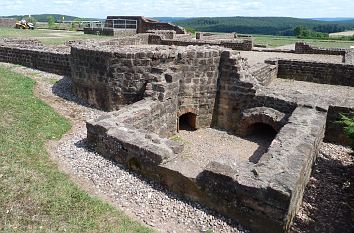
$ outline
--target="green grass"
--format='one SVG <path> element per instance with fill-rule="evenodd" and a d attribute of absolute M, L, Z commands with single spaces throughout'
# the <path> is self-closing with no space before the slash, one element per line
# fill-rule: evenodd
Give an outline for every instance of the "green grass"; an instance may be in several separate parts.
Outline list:
<path fill-rule="evenodd" d="M 77 185 L 70 181 L 68 176 L 58 170 L 57 164 L 50 159 L 44 147 L 47 140 L 58 139 L 71 128 L 68 121 L 59 115 L 43 102 L 33 95 L 34 81 L 22 75 L 15 73 L 4 67 L 0 66 L 0 158 L 0 232 L 151 232 L 151 230 L 130 219 L 118 210 L 81 190 Z"/>
<path fill-rule="evenodd" d="M 329 40 L 317 39 L 299 39 L 295 37 L 277 36 L 257 35 L 253 35 L 255 44 L 262 44 L 267 45 L 270 47 L 276 47 L 285 45 L 289 44 L 293 44 L 299 41 L 303 41 L 308 43 L 314 46 L 320 47 L 331 48 L 349 48 L 350 46 L 354 46 L 354 41 Z"/>
<path fill-rule="evenodd" d="M 92 35 L 85 34 L 82 32 L 75 31 L 53 30 L 42 29 L 28 30 L 24 30 L 12 28 L 8 28 L 0 27 L 0 37 L 13 38 L 35 38 L 40 40 L 44 44 L 63 44 L 67 41 L 71 40 L 88 39 L 96 39 L 100 40 L 105 39 L 112 38 L 112 37 Z"/>

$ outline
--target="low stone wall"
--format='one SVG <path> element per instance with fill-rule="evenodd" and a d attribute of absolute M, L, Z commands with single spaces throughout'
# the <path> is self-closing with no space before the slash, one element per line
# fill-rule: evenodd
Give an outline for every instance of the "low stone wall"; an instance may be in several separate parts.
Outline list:
<path fill-rule="evenodd" d="M 155 34 L 161 36 L 162 39 L 175 39 L 176 35 L 176 32 L 172 30 L 148 30 L 147 33 L 150 33 Z"/>
<path fill-rule="evenodd" d="M 27 67 L 44 71 L 54 73 L 61 75 L 70 75 L 70 52 L 69 48 L 65 47 L 50 47 L 37 45 L 2 43 L 0 43 L 0 62 L 4 62 L 22 65 Z M 20 41 L 15 42 L 20 44 Z"/>
<path fill-rule="evenodd" d="M 207 32 L 197 32 L 196 35 L 196 39 L 199 40 L 226 40 L 235 39 L 236 37 L 235 33 L 225 33 L 219 34 Z"/>
<path fill-rule="evenodd" d="M 309 61 L 293 60 L 278 60 L 278 78 L 287 79 L 292 79 L 294 80 L 311 82 L 325 84 L 337 85 L 348 86 L 354 87 L 354 65 L 343 64 L 327 63 Z"/>
<path fill-rule="evenodd" d="M 321 54 L 336 55 L 340 55 L 344 56 L 346 52 L 346 49 L 334 48 L 321 48 L 312 46 L 304 42 L 297 42 L 295 45 L 295 53 L 304 54 Z"/>
<path fill-rule="evenodd" d="M 354 65 L 354 49 L 348 49 L 346 52 L 344 59 L 345 60 L 345 64 Z"/>
<path fill-rule="evenodd" d="M 131 36 L 136 34 L 136 30 L 134 29 L 123 29 L 105 28 L 90 28 L 86 27 L 85 29 L 84 27 L 84 34 L 102 35 L 105 36 L 121 37 L 126 36 Z"/>
<path fill-rule="evenodd" d="M 215 46 L 219 46 L 236 50 L 251 51 L 253 48 L 253 41 L 251 40 L 188 40 L 184 39 L 178 40 L 173 40 L 163 39 L 158 35 L 151 35 L 149 39 L 149 44 L 165 45 L 184 46 L 191 46 L 189 45 L 198 46 L 208 45 Z"/>
<path fill-rule="evenodd" d="M 0 27 L 3 27 L 14 28 L 16 24 L 17 20 L 13 18 L 1 18 L 0 16 Z"/>
<path fill-rule="evenodd" d="M 278 70 L 278 66 L 276 65 L 261 63 L 257 63 L 257 64 L 251 67 L 250 68 L 250 72 L 254 78 L 256 78 L 260 85 L 266 86 L 269 85 L 272 81 L 273 79 L 277 78 Z"/>

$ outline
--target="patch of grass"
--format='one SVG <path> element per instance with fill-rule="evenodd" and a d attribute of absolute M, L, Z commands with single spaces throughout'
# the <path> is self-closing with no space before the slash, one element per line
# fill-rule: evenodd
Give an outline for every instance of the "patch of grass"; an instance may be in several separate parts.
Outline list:
<path fill-rule="evenodd" d="M 105 36 L 89 35 L 82 32 L 75 31 L 55 30 L 40 29 L 30 30 L 23 30 L 12 28 L 6 28 L 0 27 L 0 37 L 15 38 L 34 38 L 40 40 L 44 44 L 53 44 L 51 45 L 59 44 L 63 44 L 67 41 L 71 40 L 88 39 L 96 39 L 100 40 L 107 39 L 112 37 Z"/>
<path fill-rule="evenodd" d="M 6 68 L 0 66 L 0 148 L 0 232 L 151 232 L 151 230 L 130 219 L 118 210 L 83 191 L 68 178 L 68 176 L 59 171 L 57 165 L 49 157 L 44 147 L 46 141 L 53 139 L 58 139 L 71 128 L 69 121 L 59 115 L 43 102 L 33 95 L 34 81 L 22 75 L 13 72 Z"/>
<path fill-rule="evenodd" d="M 308 43 L 314 46 L 320 47 L 331 48 L 349 48 L 354 45 L 353 41 L 332 40 L 314 39 L 299 39 L 295 37 L 279 36 L 256 35 L 255 35 L 253 35 L 255 44 L 262 44 L 267 45 L 272 48 L 290 44 L 294 44 L 299 41 L 303 41 Z"/>

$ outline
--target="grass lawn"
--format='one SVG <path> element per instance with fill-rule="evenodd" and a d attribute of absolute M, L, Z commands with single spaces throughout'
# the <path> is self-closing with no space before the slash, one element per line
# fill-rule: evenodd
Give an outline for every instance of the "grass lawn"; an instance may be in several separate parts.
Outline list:
<path fill-rule="evenodd" d="M 83 191 L 75 184 L 69 180 L 68 176 L 59 171 L 57 165 L 49 157 L 44 147 L 46 141 L 60 138 L 71 127 L 68 121 L 59 115 L 43 102 L 33 95 L 34 81 L 22 75 L 15 73 L 0 65 L 0 181 L 0 232 L 151 232 L 153 231 L 130 219 L 120 211 Z"/>
<path fill-rule="evenodd" d="M 35 38 L 40 40 L 44 44 L 62 44 L 67 41 L 71 40 L 86 39 L 108 39 L 113 37 L 103 36 L 91 35 L 85 34 L 81 31 L 76 31 L 54 30 L 43 29 L 27 30 L 23 30 L 12 28 L 8 28 L 0 27 L 0 37 L 15 38 Z"/>
<path fill-rule="evenodd" d="M 313 39 L 299 39 L 295 37 L 278 36 L 258 35 L 253 35 L 255 43 L 258 44 L 265 44 L 269 46 L 270 47 L 276 47 L 289 44 L 293 44 L 299 41 L 304 41 L 314 46 L 320 47 L 331 48 L 350 48 L 350 46 L 354 46 L 354 41 L 345 41 L 335 40 Z"/>

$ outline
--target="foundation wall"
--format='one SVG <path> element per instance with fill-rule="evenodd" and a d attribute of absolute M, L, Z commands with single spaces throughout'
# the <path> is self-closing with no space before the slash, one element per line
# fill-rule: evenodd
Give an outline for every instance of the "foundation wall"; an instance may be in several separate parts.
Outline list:
<path fill-rule="evenodd" d="M 323 48 L 321 48 L 315 47 L 303 42 L 297 42 L 295 45 L 295 53 L 304 54 L 321 54 L 336 55 L 340 55 L 344 56 L 346 52 L 346 50 L 344 49 Z"/>
<path fill-rule="evenodd" d="M 107 36 L 121 37 L 126 36 L 132 36 L 136 34 L 136 30 L 134 29 L 129 29 L 123 30 L 125 29 L 104 28 L 84 28 L 84 34 L 102 35 Z"/>
<path fill-rule="evenodd" d="M 292 79 L 294 80 L 311 82 L 325 84 L 337 85 L 348 86 L 354 87 L 354 65 L 341 64 L 329 63 L 313 62 L 296 60 L 278 60 L 278 78 L 287 79 Z"/>
<path fill-rule="evenodd" d="M 16 44 L 0 44 L 0 62 L 4 62 L 22 65 L 31 68 L 41 70 L 47 72 L 55 73 L 61 75 L 70 75 L 70 51 L 66 48 L 52 48 L 44 46 L 36 45 L 20 44 L 21 42 L 17 40 Z M 37 41 L 32 41 L 35 43 Z"/>

